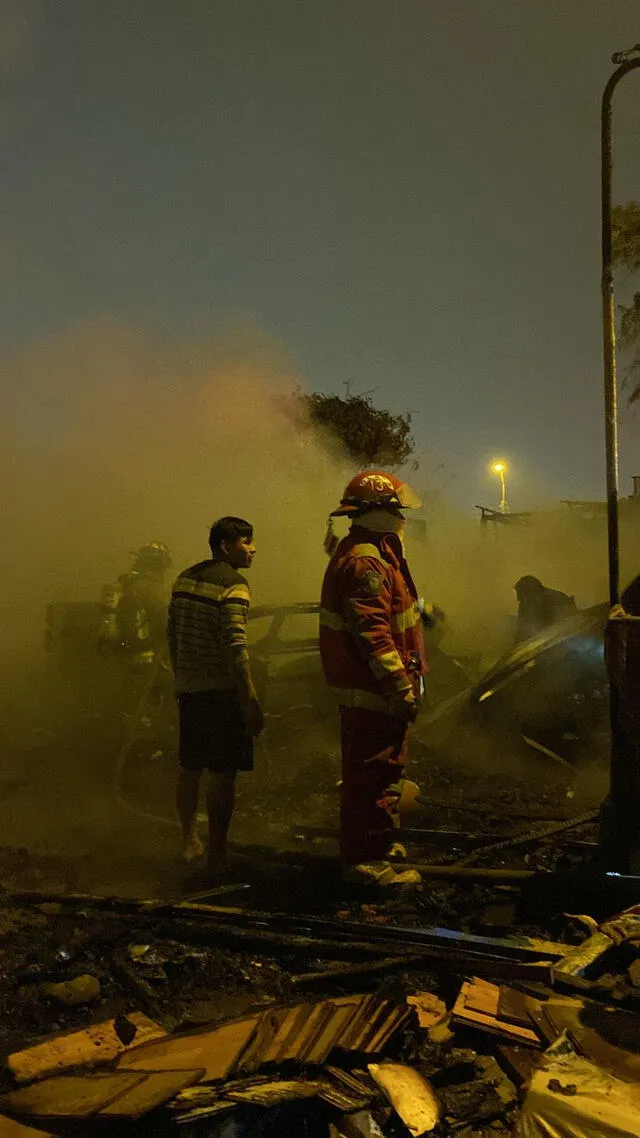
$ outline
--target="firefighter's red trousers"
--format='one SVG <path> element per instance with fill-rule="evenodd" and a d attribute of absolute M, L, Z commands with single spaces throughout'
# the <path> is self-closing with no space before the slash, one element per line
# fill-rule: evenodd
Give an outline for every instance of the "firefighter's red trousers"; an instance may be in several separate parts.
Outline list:
<path fill-rule="evenodd" d="M 346 865 L 384 859 L 393 843 L 399 820 L 396 810 L 406 758 L 407 723 L 372 710 L 341 707 L 342 781 L 340 815 L 340 850 L 342 862 Z"/>

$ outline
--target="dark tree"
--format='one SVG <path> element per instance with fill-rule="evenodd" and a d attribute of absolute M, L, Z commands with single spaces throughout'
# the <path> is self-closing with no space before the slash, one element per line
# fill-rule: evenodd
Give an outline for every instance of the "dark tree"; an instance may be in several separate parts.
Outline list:
<path fill-rule="evenodd" d="M 633 272 L 640 268 L 640 203 L 632 201 L 623 206 L 615 206 L 612 212 L 613 255 L 615 263 L 622 266 Z"/>
<path fill-rule="evenodd" d="M 376 465 L 383 467 L 395 467 L 403 465 L 414 452 L 415 443 L 411 433 L 411 415 L 395 415 L 386 410 L 375 407 L 368 396 L 349 396 L 345 398 L 321 393 L 304 394 L 300 392 L 299 397 L 312 423 L 340 446 L 357 465 L 362 467 Z"/>
<path fill-rule="evenodd" d="M 623 206 L 614 207 L 612 213 L 613 247 L 614 261 L 616 265 L 626 270 L 629 275 L 635 274 L 640 268 L 640 203 L 632 201 Z M 619 305 L 620 324 L 619 345 L 621 351 L 632 353 L 626 372 L 626 380 L 630 385 L 629 401 L 634 402 L 640 398 L 640 292 L 634 292 L 629 305 Z"/>

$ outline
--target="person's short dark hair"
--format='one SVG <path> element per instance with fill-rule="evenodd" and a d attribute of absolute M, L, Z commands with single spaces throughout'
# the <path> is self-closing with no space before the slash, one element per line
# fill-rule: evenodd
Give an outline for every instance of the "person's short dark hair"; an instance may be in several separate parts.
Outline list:
<path fill-rule="evenodd" d="M 253 539 L 253 526 L 245 520 L 234 516 L 224 516 L 216 521 L 211 527 L 209 534 L 209 545 L 212 555 L 220 551 L 223 541 L 234 542 L 241 538 Z"/>

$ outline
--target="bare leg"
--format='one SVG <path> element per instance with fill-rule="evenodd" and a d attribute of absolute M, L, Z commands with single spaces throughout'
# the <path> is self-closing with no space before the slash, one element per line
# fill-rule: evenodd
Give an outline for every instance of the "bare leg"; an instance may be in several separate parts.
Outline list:
<path fill-rule="evenodd" d="M 176 798 L 178 811 L 182 828 L 183 840 L 183 857 L 186 861 L 190 861 L 202 855 L 203 847 L 197 832 L 197 815 L 198 797 L 201 772 L 181 769 L 178 778 Z"/>
<path fill-rule="evenodd" d="M 209 824 L 209 843 L 208 858 L 210 868 L 216 871 L 223 871 L 227 864 L 227 837 L 235 802 L 235 772 L 225 772 L 223 773 L 210 773 L 209 780 L 209 791 L 207 803 Z"/>

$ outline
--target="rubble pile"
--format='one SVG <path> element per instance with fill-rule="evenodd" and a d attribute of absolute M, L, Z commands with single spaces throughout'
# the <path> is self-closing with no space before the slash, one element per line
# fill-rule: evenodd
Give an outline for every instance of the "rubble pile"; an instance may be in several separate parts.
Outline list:
<path fill-rule="evenodd" d="M 572 943 L 522 936 L 485 937 L 455 930 L 394 923 L 382 905 L 364 905 L 358 921 L 348 909 L 339 917 L 265 912 L 199 900 L 140 902 L 67 894 L 20 893 L 4 904 L 14 921 L 2 923 L 3 963 L 0 991 L 4 1075 L 0 1089 L 0 1138 L 47 1134 L 182 1135 L 186 1138 L 380 1138 L 519 1135 L 526 1138 L 640 1134 L 640 905 L 598 924 L 590 917 L 565 917 L 562 934 Z"/>

